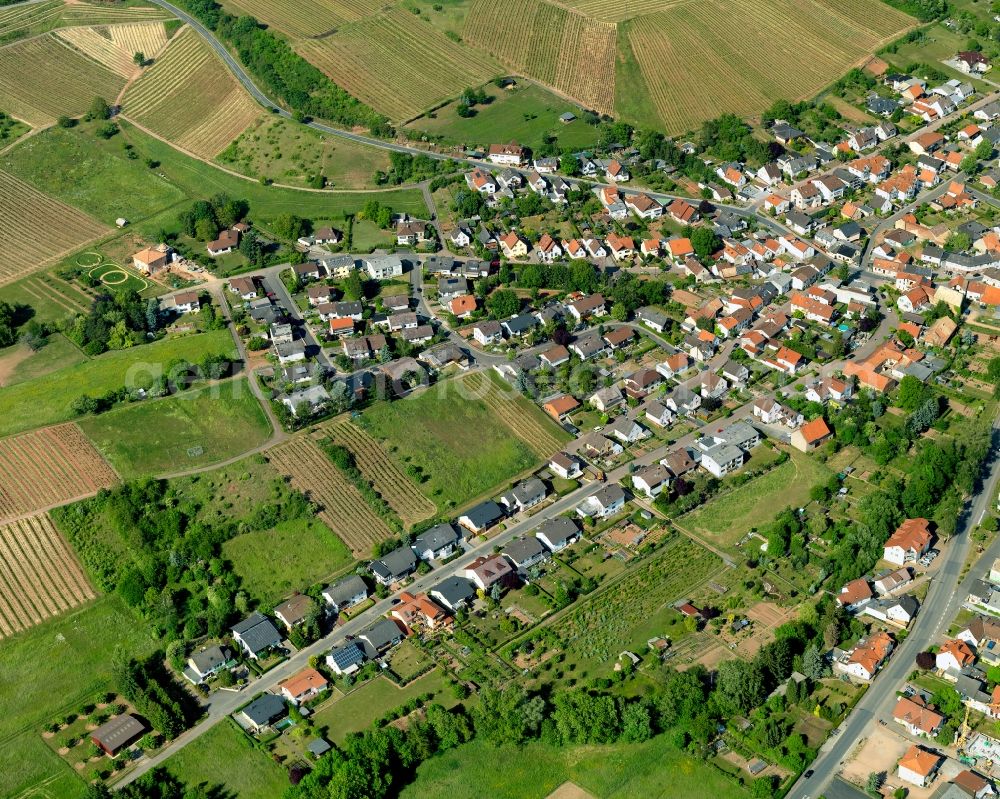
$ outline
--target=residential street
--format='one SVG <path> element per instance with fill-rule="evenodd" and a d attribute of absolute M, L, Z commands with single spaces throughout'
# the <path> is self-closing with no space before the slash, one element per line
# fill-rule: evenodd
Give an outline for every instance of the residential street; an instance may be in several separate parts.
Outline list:
<path fill-rule="evenodd" d="M 1000 477 L 1000 460 L 997 456 L 997 446 L 1000 441 L 1000 413 L 993 423 L 993 453 L 979 491 L 968 501 L 963 515 L 959 518 L 955 536 L 942 548 L 942 563 L 906 639 L 899 645 L 866 693 L 840 727 L 840 732 L 825 743 L 812 767 L 813 775 L 808 779 L 800 779 L 788 795 L 796 799 L 816 799 L 828 789 L 844 760 L 861 740 L 869 735 L 871 726 L 881 719 L 892 722 L 892 711 L 896 701 L 896 692 L 913 669 L 915 655 L 937 641 L 958 612 L 973 581 L 982 577 L 984 567 L 1000 556 L 1000 536 L 990 545 L 964 579 L 959 583 L 960 573 L 970 545 L 968 534 L 994 502 Z"/>

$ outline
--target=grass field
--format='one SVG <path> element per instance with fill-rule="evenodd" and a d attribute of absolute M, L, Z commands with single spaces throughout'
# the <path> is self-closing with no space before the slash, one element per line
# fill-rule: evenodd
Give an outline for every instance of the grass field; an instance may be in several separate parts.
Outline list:
<path fill-rule="evenodd" d="M 13 303 L 23 303 L 31 306 L 35 313 L 34 319 L 59 323 L 69 315 L 84 312 L 90 306 L 91 298 L 78 287 L 58 278 L 51 269 L 43 269 L 3 286 L 4 298 Z M 37 355 L 42 355 L 38 362 L 47 362 L 49 358 L 42 349 Z M 51 336 L 50 342 L 58 341 L 58 336 Z M 59 359 L 53 358 L 53 363 Z"/>
<path fill-rule="evenodd" d="M 752 528 L 760 529 L 787 507 L 797 508 L 809 503 L 809 491 L 813 486 L 830 478 L 833 473 L 817 460 L 802 453 L 793 452 L 787 462 L 735 489 L 716 498 L 675 522 L 682 527 L 718 546 L 729 549 Z"/>
<path fill-rule="evenodd" d="M 161 371 L 164 365 L 180 357 L 195 363 L 208 354 L 235 355 L 235 347 L 228 329 L 206 333 L 173 338 L 125 350 L 113 351 L 49 374 L 27 383 L 17 384 L 0 392 L 0 435 L 6 435 L 66 420 L 72 417 L 71 403 L 83 393 L 99 396 L 130 381 L 137 386 L 150 385 L 153 376 Z"/>
<path fill-rule="evenodd" d="M 0 170 L 0 217 L 4 220 L 0 228 L 0 286 L 38 271 L 46 265 L 108 232 L 109 228 L 81 212 L 45 194 L 11 174 Z"/>
<path fill-rule="evenodd" d="M 239 178 L 181 153 L 168 145 L 145 134 L 131 126 L 125 125 L 126 138 L 143 158 L 149 157 L 159 162 L 158 172 L 163 173 L 170 182 L 191 198 L 205 198 L 221 192 L 246 199 L 250 204 L 254 224 L 266 223 L 277 215 L 291 213 L 310 219 L 342 219 L 344 214 L 359 211 L 372 195 L 363 193 L 331 193 L 310 192 L 261 185 L 258 181 Z M 419 188 L 398 191 L 379 193 L 378 200 L 398 212 L 405 212 L 425 219 L 428 212 Z"/>
<path fill-rule="evenodd" d="M 459 507 L 486 492 L 503 485 L 516 475 L 540 463 L 542 458 L 532 445 L 513 434 L 508 426 L 485 401 L 476 397 L 471 389 L 465 389 L 461 380 L 449 380 L 399 401 L 377 403 L 362 412 L 360 425 L 386 446 L 391 456 L 403 463 L 417 466 L 426 479 L 420 489 L 442 510 Z"/>
<path fill-rule="evenodd" d="M 110 673 L 111 659 L 117 645 L 127 653 L 139 656 L 153 651 L 157 644 L 149 635 L 146 626 L 136 618 L 115 597 L 103 597 L 67 615 L 60 616 L 5 640 L 0 648 L 0 670 L 5 686 L 16 686 L 16 690 L 0 691 L 0 744 L 4 752 L 5 768 L 0 769 L 0 796 L 17 797 L 24 795 L 71 799 L 82 794 L 83 784 L 42 740 L 40 734 L 41 724 L 58 718 L 111 687 Z"/>
<path fill-rule="evenodd" d="M 66 367 L 82 362 L 86 357 L 80 350 L 61 334 L 51 336 L 47 345 L 38 351 L 32 351 L 25 345 L 16 345 L 0 352 L 0 387 L 13 385 L 29 381 Z M 5 367 L 5 362 L 11 365 Z"/>
<path fill-rule="evenodd" d="M 296 42 L 294 49 L 349 92 L 393 120 L 405 120 L 418 116 L 427 109 L 457 95 L 465 88 L 483 83 L 502 71 L 498 63 L 448 38 L 440 31 L 403 7 L 397 7 L 339 28 L 335 34 L 319 39 L 307 39 Z"/>
<path fill-rule="evenodd" d="M 307 186 L 311 176 L 324 175 L 328 187 L 362 188 L 371 185 L 376 170 L 388 170 L 389 158 L 386 151 L 322 133 L 273 115 L 268 115 L 259 119 L 246 130 L 219 155 L 217 160 L 229 167 L 255 178 L 265 177 L 279 183 L 295 186 Z"/>
<path fill-rule="evenodd" d="M 418 767 L 415 780 L 400 793 L 401 799 L 476 799 L 484 795 L 497 799 L 542 799 L 569 779 L 599 799 L 625 799 L 629 797 L 703 799 L 749 797 L 749 792 L 707 764 L 678 750 L 664 734 L 642 744 L 562 747 L 533 742 L 519 748 L 497 748 L 477 740 L 435 757 Z"/>
<path fill-rule="evenodd" d="M 190 28 L 185 28 L 172 39 L 165 52 L 126 92 L 123 105 L 123 114 L 182 148 L 204 158 L 213 158 L 263 114 L 263 109 L 254 101 L 199 34 Z"/>
<path fill-rule="evenodd" d="M 265 228 L 276 215 L 292 213 L 311 219 L 343 219 L 344 214 L 357 212 L 372 195 L 361 193 L 324 193 L 262 185 L 256 180 L 237 177 L 185 154 L 121 120 L 122 134 L 105 141 L 95 136 L 91 125 L 82 124 L 71 130 L 54 127 L 24 141 L 0 159 L 0 168 L 37 188 L 108 223 L 123 215 L 133 223 L 132 231 L 153 237 L 160 228 L 177 228 L 177 217 L 186 200 L 204 199 L 221 192 L 248 200 L 254 224 Z M 26 215 L 22 209 L 24 196 L 31 197 L 30 189 L 22 191 L 21 206 L 13 206 L 4 218 L 12 223 L 0 228 L 0 284 L 4 283 L 3 264 L 9 260 L 10 277 L 41 266 L 38 248 L 59 243 L 75 228 L 68 226 L 80 215 L 58 203 L 48 215 L 64 220 L 61 226 L 50 226 L 45 244 L 40 244 L 37 227 L 41 214 Z M 428 211 L 418 188 L 379 193 L 379 200 L 398 211 L 425 218 Z M 97 232 L 74 240 L 61 255 L 79 249 L 85 242 L 111 230 L 89 220 Z M 30 248 L 22 243 L 12 250 L 4 245 L 5 237 L 19 233 L 18 242 L 31 240 Z M 126 144 L 133 145 L 136 159 L 127 158 Z M 158 163 L 154 171 L 144 166 L 146 158 Z M 0 192 L 4 183 L 15 181 L 0 174 Z M 0 193 L 0 214 L 7 211 Z"/>
<path fill-rule="evenodd" d="M 122 476 L 156 475 L 181 471 L 222 461 L 263 444 L 271 434 L 270 422 L 243 377 L 163 399 L 145 401 L 113 409 L 103 414 L 85 418 L 80 421 L 81 428 Z"/>
<path fill-rule="evenodd" d="M 436 669 L 401 688 L 383 677 L 377 677 L 349 694 L 326 705 L 315 713 L 313 720 L 318 729 L 326 729 L 326 739 L 341 744 L 348 733 L 361 731 L 369 727 L 373 721 L 393 709 L 422 694 L 431 693 L 435 695 L 433 700 L 447 706 L 455 705 L 455 700 L 450 691 L 446 691 L 441 672 Z"/>
<path fill-rule="evenodd" d="M 87 57 L 53 34 L 48 34 L 0 48 L 0 108 L 34 126 L 51 125 L 60 115 L 77 116 L 86 111 L 95 96 L 101 96 L 111 102 L 126 83 L 124 78 Z"/>
<path fill-rule="evenodd" d="M 527 147 L 536 148 L 542 146 L 545 135 L 556 135 L 560 147 L 586 149 L 595 146 L 599 135 L 599 130 L 579 119 L 569 124 L 558 123 L 558 119 L 565 111 L 580 115 L 579 106 L 557 96 L 536 84 L 527 83 L 512 90 L 502 90 L 488 85 L 485 90 L 494 99 L 490 104 L 476 106 L 474 116 L 466 118 L 458 116 L 455 103 L 450 103 L 430 114 L 414 120 L 408 127 L 442 138 L 447 143 L 487 146 L 500 138 L 498 131 L 502 131 L 504 140 L 515 140 Z"/>
<path fill-rule="evenodd" d="M 329 528 L 317 519 L 297 519 L 280 523 L 273 529 L 242 534 L 224 543 L 223 552 L 241 578 L 243 587 L 253 596 L 268 605 L 276 603 L 296 590 L 300 591 L 347 568 L 354 560 L 348 548 Z"/>
<path fill-rule="evenodd" d="M 247 799 L 270 799 L 281 795 L 288 786 L 288 777 L 285 769 L 273 761 L 265 751 L 253 748 L 246 736 L 231 723 L 225 719 L 198 740 L 197 744 L 183 748 L 166 762 L 166 769 L 189 787 L 203 785 L 214 795 Z"/>
<path fill-rule="evenodd" d="M 410 526 L 433 515 L 436 509 L 434 503 L 430 502 L 377 441 L 373 439 L 363 430 L 350 422 L 346 416 L 324 425 L 319 429 L 332 441 L 349 449 L 353 454 L 359 470 L 406 525 Z"/>
<path fill-rule="evenodd" d="M 144 165 L 141 160 L 128 158 L 120 135 L 105 141 L 95 136 L 84 124 L 75 129 L 53 128 L 26 140 L 2 158 L 0 167 L 24 181 L 110 225 L 119 217 L 124 216 L 134 222 L 156 211 L 184 201 L 185 194 Z"/>

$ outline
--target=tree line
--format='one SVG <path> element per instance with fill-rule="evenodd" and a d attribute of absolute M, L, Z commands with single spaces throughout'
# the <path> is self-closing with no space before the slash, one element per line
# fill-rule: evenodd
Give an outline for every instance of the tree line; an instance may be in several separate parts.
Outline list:
<path fill-rule="evenodd" d="M 221 5 L 213 0 L 181 0 L 179 4 L 235 49 L 242 63 L 267 90 L 300 116 L 317 117 L 348 127 L 364 126 L 375 136 L 389 136 L 392 131 L 388 119 L 345 91 L 314 66 L 296 53 L 289 44 L 250 16 L 235 17 L 224 11 Z"/>

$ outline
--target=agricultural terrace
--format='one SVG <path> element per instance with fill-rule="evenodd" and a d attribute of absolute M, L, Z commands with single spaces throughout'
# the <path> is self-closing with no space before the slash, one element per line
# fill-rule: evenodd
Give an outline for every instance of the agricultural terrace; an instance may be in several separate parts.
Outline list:
<path fill-rule="evenodd" d="M 39 270 L 84 244 L 106 234 L 110 229 L 81 212 L 47 196 L 33 187 L 4 171 L 0 171 L 0 219 L 4 220 L 0 228 L 0 286 Z"/>
<path fill-rule="evenodd" d="M 350 422 L 345 416 L 320 426 L 319 430 L 333 442 L 350 450 L 361 473 L 408 527 L 433 515 L 436 510 L 435 505 L 423 495 L 379 442 L 363 430 Z"/>
<path fill-rule="evenodd" d="M 0 439 L 0 522 L 62 504 L 90 495 L 117 482 L 117 475 L 90 443 L 75 424 L 68 423 L 16 436 Z"/>
<path fill-rule="evenodd" d="M 180 358 L 196 364 L 208 355 L 235 357 L 235 345 L 228 329 L 170 338 L 124 350 L 110 351 L 31 381 L 6 388 L 0 393 L 0 435 L 7 435 L 71 419 L 74 415 L 70 404 L 84 393 L 100 397 L 110 391 L 120 389 L 128 382 L 135 388 L 149 388 L 169 363 Z"/>
<path fill-rule="evenodd" d="M 260 116 L 263 112 L 202 38 L 193 29 L 185 28 L 174 37 L 164 52 L 126 92 L 122 112 L 129 118 L 184 149 L 205 158 L 213 158 Z"/>
<path fill-rule="evenodd" d="M 347 546 L 320 520 L 313 518 L 301 518 L 281 522 L 271 529 L 244 533 L 224 542 L 222 552 L 241 579 L 241 584 L 250 594 L 266 604 L 275 604 L 295 591 L 320 582 L 328 582 L 335 575 L 353 564 L 354 558 Z"/>
<path fill-rule="evenodd" d="M 762 529 L 787 507 L 798 508 L 808 505 L 810 489 L 818 484 L 827 482 L 832 475 L 831 471 L 817 460 L 799 452 L 792 452 L 789 460 L 741 486 L 714 498 L 690 513 L 675 520 L 676 525 L 704 539 L 713 545 L 730 550 L 751 529 Z"/>
<path fill-rule="evenodd" d="M 687 598 L 687 592 L 718 572 L 724 565 L 719 557 L 685 537 L 678 535 L 650 559 L 579 603 L 553 622 L 553 628 L 563 643 L 563 647 L 570 660 L 583 662 L 591 666 L 609 666 L 623 649 L 639 650 L 651 636 L 662 633 L 650 626 L 666 612 L 672 614 L 671 604 Z"/>
<path fill-rule="evenodd" d="M 312 439 L 299 436 L 267 452 L 267 457 L 278 470 L 289 477 L 293 487 L 305 494 L 320 507 L 318 517 L 359 557 L 369 557 L 374 545 L 392 537 L 392 533 L 386 524 L 369 505 L 356 488 L 342 473 Z"/>
<path fill-rule="evenodd" d="M 537 466 L 543 459 L 533 441 L 512 434 L 512 429 L 497 413 L 491 405 L 478 396 L 474 386 L 466 386 L 462 378 L 440 382 L 431 388 L 413 393 L 401 400 L 377 403 L 364 410 L 360 419 L 361 426 L 386 447 L 392 457 L 402 463 L 407 473 L 413 472 L 419 476 L 421 490 L 443 511 L 454 510 L 505 484 L 516 476 Z"/>
<path fill-rule="evenodd" d="M 401 6 L 345 26 L 332 35 L 321 39 L 302 40 L 295 43 L 296 50 L 350 93 L 393 120 L 407 120 L 459 93 L 466 87 L 483 83 L 501 71 L 499 65 L 482 54 L 451 40 L 439 30 Z"/>
<path fill-rule="evenodd" d="M 38 515 L 0 526 L 0 640 L 21 631 L 94 598 L 96 594 L 83 572 L 81 565 L 69 545 L 56 529 L 48 515 Z"/>
<path fill-rule="evenodd" d="M 98 415 L 81 419 L 79 426 L 124 477 L 167 474 L 197 468 L 226 460 L 263 445 L 271 436 L 271 426 L 259 402 L 250 389 L 246 379 L 239 378 L 162 399 L 148 400 L 119 407 Z"/>
<path fill-rule="evenodd" d="M 614 104 L 617 31 L 615 25 L 596 20 L 541 0 L 475 0 L 469 11 L 462 37 L 484 50 L 517 72 L 544 83 L 602 113 L 612 113 Z"/>
<path fill-rule="evenodd" d="M 63 12 L 63 20 L 68 25 L 88 25 L 173 19 L 173 15 L 164 9 L 152 6 L 141 7 L 132 5 L 110 6 L 98 3 L 80 2 L 68 2 Z"/>
<path fill-rule="evenodd" d="M 77 27 L 61 30 L 56 35 L 94 60 L 125 78 L 130 78 L 141 70 L 134 62 L 134 53 L 141 52 L 149 58 L 159 52 L 167 43 L 166 31 L 162 22 L 146 22 L 120 25 L 95 27 Z"/>
<path fill-rule="evenodd" d="M 572 437 L 552 421 L 546 414 L 490 371 L 471 374 L 463 380 L 464 387 L 474 392 L 475 397 L 483 399 L 512 433 L 534 449 L 539 456 L 547 459 L 557 452 Z"/>
<path fill-rule="evenodd" d="M 329 32 L 346 23 L 360 20 L 380 10 L 386 4 L 377 0 L 318 0 L 314 2 L 307 0 L 226 0 L 223 5 L 238 14 L 247 14 L 296 38 L 308 38 Z"/>
<path fill-rule="evenodd" d="M 96 95 L 112 101 L 125 85 L 125 78 L 84 55 L 54 34 L 50 33 L 0 48 L 0 108 L 33 126 L 52 125 L 60 115 L 78 116 L 85 112 Z"/>
<path fill-rule="evenodd" d="M 687 799 L 746 799 L 751 793 L 714 766 L 677 748 L 670 735 L 660 735 L 642 744 L 568 746 L 531 742 L 515 747 L 498 747 L 478 739 L 429 758 L 418 766 L 414 781 L 399 792 L 400 799 L 453 799 L 470 796 L 469 785 L 479 786 L 480 792 L 494 799 L 519 799 L 552 795 L 561 784 L 570 780 L 588 793 L 565 792 L 564 799 L 591 796 L 607 799 L 629 797 L 683 797 Z"/>
<path fill-rule="evenodd" d="M 766 4 L 750 0 L 703 0 L 675 5 L 662 12 L 639 17 L 627 23 L 627 40 L 642 77 L 648 97 L 639 81 L 619 81 L 619 94 L 629 94 L 631 107 L 650 100 L 667 132 L 683 132 L 724 111 L 743 116 L 758 112 L 778 98 L 795 99 L 811 96 L 850 67 L 913 23 L 913 19 L 883 3 L 869 3 L 862 0 L 775 0 Z M 739 19 L 740 36 L 732 36 L 733 19 Z"/>
<path fill-rule="evenodd" d="M 66 3 L 61 0 L 45 0 L 39 3 L 19 4 L 0 9 L 0 40 L 10 40 L 44 32 L 67 25 L 73 26 L 121 22 L 139 22 L 169 19 L 171 15 L 166 11 L 156 7 L 118 6 L 99 6 L 86 3 Z"/>

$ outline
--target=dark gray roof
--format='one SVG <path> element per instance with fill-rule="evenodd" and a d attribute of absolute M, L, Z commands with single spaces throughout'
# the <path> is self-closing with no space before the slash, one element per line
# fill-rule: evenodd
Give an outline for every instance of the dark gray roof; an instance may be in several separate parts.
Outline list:
<path fill-rule="evenodd" d="M 253 701 L 241 711 L 256 727 L 264 726 L 285 715 L 287 711 L 285 701 L 279 696 L 272 694 L 266 693 Z"/>
<path fill-rule="evenodd" d="M 205 674 L 214 669 L 218 668 L 230 659 L 230 654 L 228 649 L 224 649 L 219 646 L 213 646 L 204 650 L 192 653 L 190 659 L 201 674 Z"/>
<path fill-rule="evenodd" d="M 909 616 L 913 617 L 916 613 L 918 609 L 918 603 L 915 597 L 909 594 L 902 595 L 892 602 L 890 606 L 900 606 Z"/>
<path fill-rule="evenodd" d="M 443 581 L 430 589 L 431 593 L 436 593 L 441 595 L 444 601 L 453 607 L 465 601 L 472 599 L 475 595 L 475 588 L 469 580 L 454 576 Z"/>
<path fill-rule="evenodd" d="M 538 319 L 531 314 L 526 313 L 513 317 L 502 322 L 503 326 L 510 335 L 518 335 L 530 330 L 539 323 Z"/>
<path fill-rule="evenodd" d="M 307 746 L 308 751 L 315 757 L 319 757 L 324 754 L 332 748 L 331 744 L 322 738 L 317 738 L 310 742 Z"/>
<path fill-rule="evenodd" d="M 513 541 L 503 550 L 502 554 L 512 561 L 515 566 L 522 564 L 545 553 L 545 549 L 538 539 L 533 537 L 528 537 Z"/>
<path fill-rule="evenodd" d="M 503 517 L 504 513 L 498 504 L 492 500 L 488 500 L 470 509 L 463 514 L 476 529 L 480 529 L 484 527 L 488 527 Z"/>
<path fill-rule="evenodd" d="M 404 546 L 390 552 L 371 564 L 371 571 L 380 577 L 395 577 L 404 576 L 413 570 L 416 566 L 416 556 L 410 548 Z"/>
<path fill-rule="evenodd" d="M 258 612 L 254 612 L 248 618 L 231 628 L 232 632 L 239 635 L 241 639 L 252 652 L 256 653 L 279 644 L 282 639 L 280 634 L 270 620 Z"/>
<path fill-rule="evenodd" d="M 512 493 L 517 502 L 524 503 L 534 501 L 540 497 L 544 497 L 546 493 L 546 488 L 543 482 L 536 477 L 532 477 L 514 486 Z"/>
<path fill-rule="evenodd" d="M 359 665 L 364 661 L 365 657 L 364 653 L 360 647 L 354 642 L 349 642 L 341 646 L 333 649 L 328 655 L 336 664 L 339 669 L 344 670 L 354 665 Z"/>
<path fill-rule="evenodd" d="M 323 593 L 329 597 L 333 602 L 339 605 L 362 593 L 367 595 L 368 591 L 367 585 L 359 575 L 354 574 L 332 584 L 324 589 Z"/>
<path fill-rule="evenodd" d="M 550 543 L 557 546 L 566 542 L 570 539 L 579 534 L 578 526 L 569 518 L 563 516 L 559 516 L 551 519 L 548 519 L 541 524 L 536 533 L 543 534 Z"/>
<path fill-rule="evenodd" d="M 101 742 L 108 749 L 115 751 L 126 745 L 144 732 L 145 728 L 141 722 L 130 714 L 122 714 L 106 722 L 91 733 L 91 737 Z"/>
<path fill-rule="evenodd" d="M 369 644 L 376 650 L 380 650 L 402 637 L 402 632 L 395 622 L 387 618 L 383 618 L 360 633 L 358 637 L 362 639 Z"/>
<path fill-rule="evenodd" d="M 452 524 L 444 523 L 431 528 L 416 538 L 411 546 L 412 550 L 419 555 L 422 552 L 429 550 L 435 551 L 447 546 L 456 544 L 460 537 Z"/>

